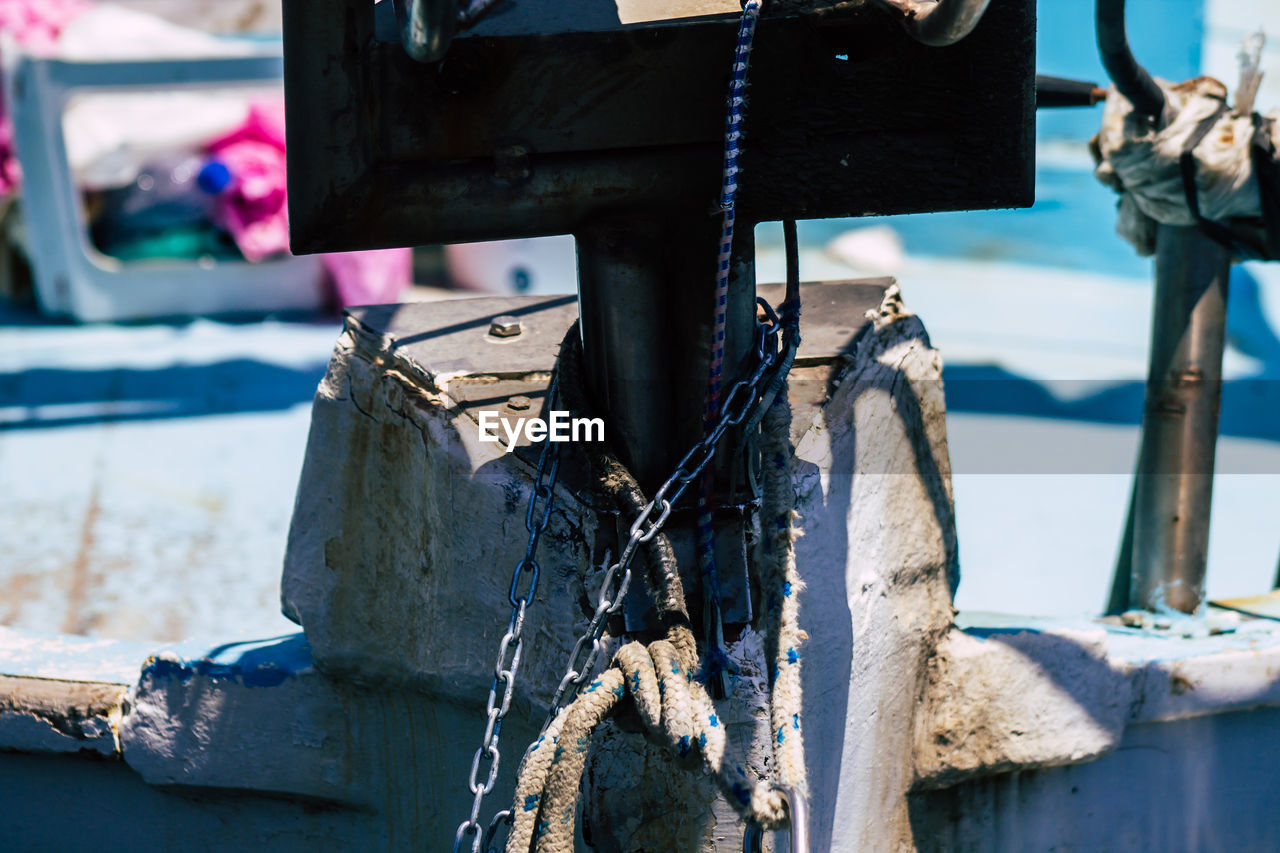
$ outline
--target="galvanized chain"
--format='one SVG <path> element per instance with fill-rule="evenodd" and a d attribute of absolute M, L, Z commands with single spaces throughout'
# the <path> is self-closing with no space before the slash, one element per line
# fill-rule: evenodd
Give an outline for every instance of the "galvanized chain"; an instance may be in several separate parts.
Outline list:
<path fill-rule="evenodd" d="M 777 346 L 782 325 L 772 307 L 762 299 L 756 300 L 765 312 L 767 322 L 757 324 L 756 365 L 751 374 L 733 385 L 721 401 L 718 419 L 712 429 L 686 453 L 672 474 L 635 518 L 629 530 L 629 536 L 616 561 L 610 564 L 607 551 L 604 562 L 607 566 L 592 618 L 572 649 L 565 672 L 552 698 L 547 717 L 542 727 L 543 732 L 590 678 L 607 642 L 604 637 L 608 621 L 621 607 L 631 580 L 630 564 L 639 546 L 652 540 L 665 525 L 675 504 L 690 484 L 695 481 L 714 457 L 720 442 L 730 428 L 743 424 L 759 405 L 770 402 L 761 397 L 762 390 L 771 387 L 774 377 L 771 371 L 775 366 L 788 367 L 790 361 Z"/>
<path fill-rule="evenodd" d="M 789 367 L 789 360 L 777 345 L 782 325 L 772 307 L 762 299 L 756 299 L 766 315 L 766 322 L 757 324 L 756 363 L 751 375 L 735 383 L 721 401 L 719 418 L 712 430 L 683 456 L 675 471 L 634 519 L 627 542 L 614 563 L 606 551 L 602 566 L 605 570 L 592 617 L 570 653 L 566 671 L 554 692 L 542 733 L 588 681 L 607 643 L 604 636 L 609 619 L 620 610 L 631 581 L 630 565 L 640 545 L 649 542 L 662 530 L 675 504 L 691 482 L 695 482 L 714 457 L 720 442 L 731 427 L 744 424 L 761 405 L 768 405 L 775 369 Z M 474 781 L 486 749 L 482 744 L 473 763 L 471 782 L 473 791 L 479 789 L 471 817 L 458 828 L 454 850 L 458 853 L 461 840 L 469 832 L 478 833 L 471 849 L 476 853 L 482 849 L 477 820 L 480 800 L 492 788 L 496 773 L 496 729 L 493 737 L 494 761 L 486 787 Z M 483 836 L 484 853 L 496 853 L 492 843 L 499 830 L 512 819 L 509 808 L 495 814 Z M 513 628 L 523 616 L 523 605 L 513 610 Z M 510 696 L 510 685 L 500 711 L 504 715 Z M 543 471 L 547 451 L 545 447 L 538 475 Z M 512 599 L 520 572 L 517 566 Z M 533 518 L 533 505 L 531 501 L 528 519 Z M 495 679 L 490 706 L 499 680 Z M 537 738 L 526 753 L 538 744 Z M 531 525 L 531 543 L 535 541 Z M 485 744 L 489 744 L 487 727 Z"/>
<path fill-rule="evenodd" d="M 468 779 L 468 786 L 474 797 L 469 817 L 458 826 L 452 853 L 461 853 L 465 837 L 472 835 L 471 853 L 479 853 L 481 846 L 479 815 L 483 800 L 492 790 L 497 780 L 500 762 L 499 741 L 502 722 L 509 712 L 523 649 L 522 635 L 527 607 L 535 597 L 541 568 L 535 558 L 540 538 L 549 525 L 554 502 L 554 492 L 559 470 L 559 443 L 547 440 L 540 453 L 533 492 L 529 501 L 525 521 L 528 537 L 525 554 L 513 571 L 508 600 L 512 608 L 507 629 L 499 643 L 493 681 L 488 695 L 486 712 L 487 720 L 480 747 L 475 751 Z M 548 409 L 554 409 L 558 387 L 558 371 L 552 378 L 547 393 Z M 499 821 L 505 819 L 507 812 L 499 812 L 485 835 L 486 845 Z M 482 766 L 487 761 L 488 766 L 483 783 L 479 780 Z"/>

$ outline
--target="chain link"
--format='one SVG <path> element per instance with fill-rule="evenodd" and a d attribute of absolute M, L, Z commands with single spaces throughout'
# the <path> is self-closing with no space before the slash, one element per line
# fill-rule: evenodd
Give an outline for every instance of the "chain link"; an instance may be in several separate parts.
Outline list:
<path fill-rule="evenodd" d="M 678 499 L 712 460 L 723 437 L 731 427 L 741 425 L 759 404 L 761 389 L 770 370 L 780 363 L 778 341 L 781 325 L 775 312 L 763 299 L 757 299 L 767 318 L 757 325 L 756 364 L 751 374 L 733 385 L 723 399 L 716 425 L 684 455 L 674 472 L 632 522 L 627 543 L 613 563 L 607 550 L 601 567 L 605 570 L 592 618 L 570 653 L 568 665 L 553 695 L 543 732 L 590 678 L 607 643 L 605 635 L 609 619 L 620 610 L 631 582 L 631 563 L 640 545 L 649 542 L 663 529 Z M 559 467 L 558 443 L 548 441 L 543 447 L 526 516 L 526 528 L 529 534 L 526 552 L 513 571 L 508 600 L 512 607 L 508 628 L 500 642 L 486 708 L 486 726 L 479 746 L 474 754 L 467 783 L 474 797 L 470 814 L 456 829 L 453 853 L 463 853 L 466 837 L 472 836 L 471 852 L 488 851 L 499 828 L 510 821 L 510 809 L 497 812 L 482 835 L 479 817 L 484 797 L 494 789 L 500 766 L 499 740 L 502 722 L 510 708 L 523 649 L 522 634 L 526 610 L 535 595 L 541 572 L 535 555 L 542 535 L 550 522 Z M 553 378 L 547 396 L 549 408 L 555 404 L 559 376 Z M 479 779 L 484 762 L 490 762 L 483 783 Z"/>
<path fill-rule="evenodd" d="M 631 580 L 631 562 L 640 545 L 653 539 L 665 525 L 674 505 L 715 456 L 719 443 L 730 427 L 742 424 L 760 403 L 760 393 L 772 368 L 787 361 L 782 358 L 778 343 L 781 325 L 776 314 L 764 299 L 757 299 L 767 318 L 757 325 L 756 364 L 750 375 L 734 384 L 723 398 L 715 426 L 685 454 L 672 474 L 635 518 L 629 530 L 629 538 L 615 562 L 610 564 L 607 551 L 602 566 L 607 566 L 592 618 L 572 649 L 564 674 L 552 698 L 548 714 L 541 729 L 543 733 L 589 679 L 606 644 L 604 636 L 608 620 L 620 610 Z"/>
<path fill-rule="evenodd" d="M 494 788 L 500 768 L 499 742 L 502 723 L 510 708 L 523 651 L 522 635 L 527 607 L 534 600 L 541 570 L 535 556 L 541 537 L 550 523 L 559 468 L 559 443 L 548 440 L 541 451 L 525 521 L 528 537 L 525 554 L 513 571 L 508 600 L 512 608 L 507 629 L 499 643 L 493 681 L 489 691 L 486 708 L 486 724 L 480 745 L 473 756 L 467 783 L 473 798 L 470 814 L 456 829 L 453 853 L 463 853 L 466 838 L 472 835 L 471 853 L 480 853 L 482 839 L 479 818 L 483 800 Z M 498 813 L 484 834 L 485 846 L 489 844 L 500 823 L 510 817 L 508 811 Z M 553 409 L 557 398 L 558 372 L 552 379 L 547 392 L 548 410 Z M 484 781 L 480 781 L 482 764 L 489 762 Z"/>

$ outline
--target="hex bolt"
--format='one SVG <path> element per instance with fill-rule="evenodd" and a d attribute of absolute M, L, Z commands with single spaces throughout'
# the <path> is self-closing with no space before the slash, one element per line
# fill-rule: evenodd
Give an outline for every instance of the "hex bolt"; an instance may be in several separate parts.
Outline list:
<path fill-rule="evenodd" d="M 501 315 L 492 319 L 489 331 L 490 336 L 503 338 L 512 337 L 520 335 L 523 331 L 522 323 L 518 317 L 510 315 Z"/>
<path fill-rule="evenodd" d="M 531 408 L 532 403 L 529 397 L 522 395 L 511 396 L 507 403 L 508 408 L 514 411 L 524 411 Z"/>

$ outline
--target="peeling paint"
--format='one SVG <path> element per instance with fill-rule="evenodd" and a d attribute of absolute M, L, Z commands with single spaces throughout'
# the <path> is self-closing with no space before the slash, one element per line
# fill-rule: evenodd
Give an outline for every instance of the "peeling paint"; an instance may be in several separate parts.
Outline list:
<path fill-rule="evenodd" d="M 6 676 L 0 676 L 0 749 L 27 752 L 77 753 L 84 751 L 103 756 L 118 755 L 117 726 L 126 689 L 121 686 Z"/>

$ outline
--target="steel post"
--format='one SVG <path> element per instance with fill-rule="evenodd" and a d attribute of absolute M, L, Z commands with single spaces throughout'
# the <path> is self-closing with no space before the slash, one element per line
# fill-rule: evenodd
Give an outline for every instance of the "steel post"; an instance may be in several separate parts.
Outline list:
<path fill-rule="evenodd" d="M 1134 498 L 1130 606 L 1151 610 L 1196 611 L 1203 601 L 1216 443 L 1221 393 L 1221 369 L 1225 337 L 1226 298 L 1231 257 L 1228 251 L 1196 228 L 1159 225 L 1155 266 L 1155 299 L 1142 440 Z"/>
<path fill-rule="evenodd" d="M 580 312 L 588 391 L 605 419 L 609 440 L 648 494 L 652 494 L 673 471 L 683 454 L 701 438 L 707 384 L 719 218 L 704 216 L 692 219 L 657 215 L 597 221 L 577 230 Z M 754 242 L 750 225 L 740 222 L 731 277 L 726 333 L 725 388 L 736 378 L 753 342 L 755 313 Z M 716 465 L 722 474 L 729 463 L 723 452 Z"/>

